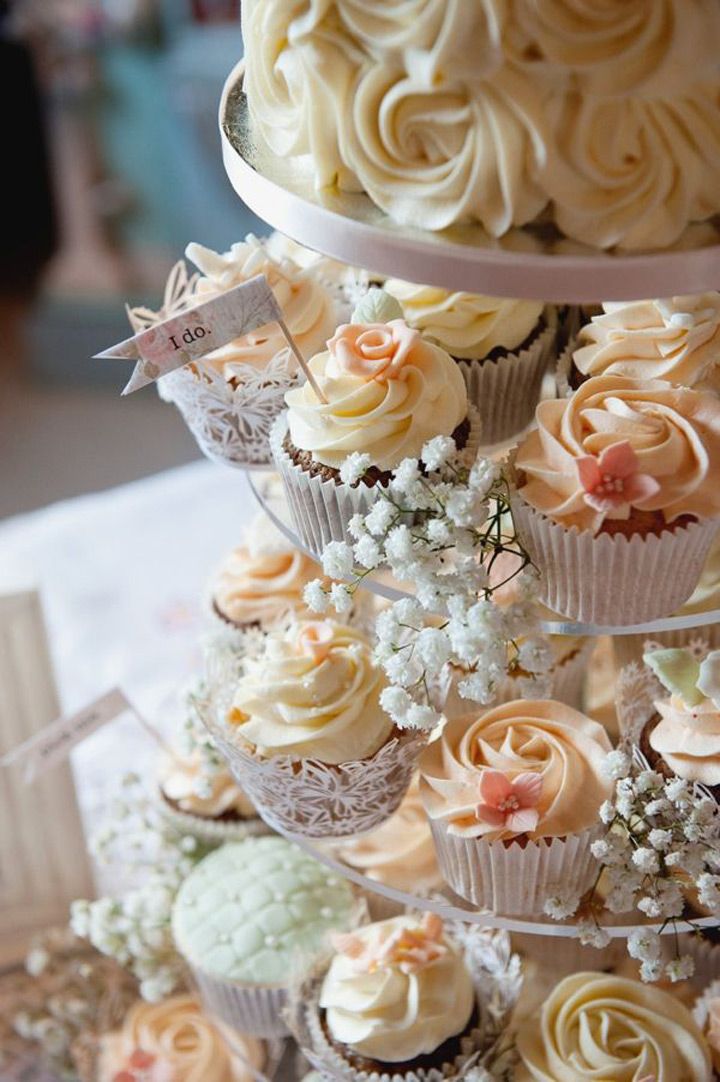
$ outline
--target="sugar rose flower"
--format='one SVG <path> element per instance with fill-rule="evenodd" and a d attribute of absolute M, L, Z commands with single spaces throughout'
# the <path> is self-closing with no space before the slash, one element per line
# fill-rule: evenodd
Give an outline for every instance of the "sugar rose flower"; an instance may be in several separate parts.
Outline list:
<path fill-rule="evenodd" d="M 597 973 L 577 973 L 560 982 L 545 1001 L 538 1015 L 524 1024 L 518 1033 L 517 1043 L 523 1064 L 518 1077 L 523 1082 L 577 1082 L 581 1079 L 625 1080 L 631 1082 L 710 1082 L 712 1075 L 710 1058 L 701 1033 L 687 1009 L 667 992 L 634 980 Z"/>
<path fill-rule="evenodd" d="M 385 380 L 391 378 L 402 379 L 404 375 L 403 368 L 406 362 L 412 359 L 413 352 L 424 347 L 419 333 L 411 328 L 401 319 L 395 319 L 386 324 L 346 324 L 339 327 L 334 335 L 328 342 L 328 351 L 342 370 L 361 377 Z"/>
<path fill-rule="evenodd" d="M 537 427 L 520 446 L 515 463 L 523 478 L 521 494 L 532 507 L 564 525 L 598 532 L 606 518 L 628 518 L 633 505 L 649 511 L 661 510 L 667 523 L 686 513 L 704 519 L 720 515 L 720 489 L 716 482 L 720 465 L 720 401 L 713 393 L 673 387 L 662 381 L 640 381 L 618 376 L 603 376 L 587 380 L 569 399 L 542 402 L 536 412 Z M 625 486 L 620 499 L 612 498 L 610 481 Z M 608 455 L 609 448 L 623 443 L 623 455 Z M 597 460 L 597 477 L 586 460 L 589 456 Z"/>

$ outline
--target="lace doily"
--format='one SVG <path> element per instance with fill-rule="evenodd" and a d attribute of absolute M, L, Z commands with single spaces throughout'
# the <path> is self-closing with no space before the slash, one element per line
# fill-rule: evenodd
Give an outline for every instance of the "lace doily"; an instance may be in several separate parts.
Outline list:
<path fill-rule="evenodd" d="M 315 760 L 281 756 L 262 758 L 240 743 L 225 720 L 243 661 L 232 649 L 220 645 L 207 656 L 207 681 L 194 701 L 198 714 L 210 732 L 239 784 L 251 799 L 267 823 L 279 831 L 311 837 L 344 837 L 369 831 L 380 825 L 397 810 L 410 784 L 417 759 L 426 742 L 427 734 L 412 729 L 393 737 L 371 757 L 334 766 Z"/>

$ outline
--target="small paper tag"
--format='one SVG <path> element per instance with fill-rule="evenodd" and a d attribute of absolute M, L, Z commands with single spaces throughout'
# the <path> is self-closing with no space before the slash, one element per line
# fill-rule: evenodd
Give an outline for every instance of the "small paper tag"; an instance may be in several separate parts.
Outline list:
<path fill-rule="evenodd" d="M 55 720 L 0 759 L 0 766 L 10 766 L 20 762 L 24 763 L 24 779 L 27 784 L 66 758 L 74 747 L 95 731 L 127 711 L 134 711 L 133 706 L 117 687 L 75 713 Z"/>
<path fill-rule="evenodd" d="M 98 360 L 114 357 L 139 358 L 139 363 L 122 394 L 129 394 L 188 363 L 201 358 L 241 336 L 272 322 L 282 323 L 282 312 L 265 276 L 260 275 L 151 327 L 97 355 Z"/>

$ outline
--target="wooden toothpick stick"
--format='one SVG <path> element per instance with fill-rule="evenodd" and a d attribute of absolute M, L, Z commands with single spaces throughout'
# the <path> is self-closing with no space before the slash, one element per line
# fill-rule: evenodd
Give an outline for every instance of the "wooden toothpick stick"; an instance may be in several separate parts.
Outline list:
<path fill-rule="evenodd" d="M 323 404 L 327 404 L 327 399 L 320 388 L 307 363 L 303 357 L 286 324 L 282 319 L 278 319 L 277 321 L 280 328 L 289 345 L 292 352 L 316 395 Z"/>

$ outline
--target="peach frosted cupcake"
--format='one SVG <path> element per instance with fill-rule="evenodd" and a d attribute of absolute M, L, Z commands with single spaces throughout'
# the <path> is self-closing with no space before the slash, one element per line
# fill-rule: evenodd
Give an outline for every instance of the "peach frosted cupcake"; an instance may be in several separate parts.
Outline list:
<path fill-rule="evenodd" d="M 439 738 L 427 746 L 420 759 L 421 795 L 430 820 L 442 873 L 453 890 L 480 908 L 503 914 L 541 914 L 547 896 L 564 890 L 582 893 L 591 886 L 598 867 L 590 851 L 601 803 L 610 796 L 611 784 L 602 774 L 602 764 L 612 746 L 603 727 L 572 708 L 551 700 L 518 700 L 494 708 L 481 715 L 468 715 L 448 723 Z"/>
<path fill-rule="evenodd" d="M 641 382 L 621 376 L 601 376 L 586 381 L 569 399 L 541 402 L 536 411 L 537 428 L 521 443 L 514 460 L 513 516 L 519 535 L 541 573 L 541 600 L 554 611 L 574 620 L 609 626 L 635 624 L 672 614 L 693 592 L 720 521 L 720 490 L 716 480 L 720 466 L 720 400 L 713 393 L 673 387 L 662 381 Z"/>
<path fill-rule="evenodd" d="M 383 288 L 400 302 L 404 318 L 426 338 L 438 344 L 455 359 L 466 383 L 469 401 L 478 409 L 481 420 L 481 440 L 483 445 L 491 445 L 507 439 L 529 425 L 540 394 L 542 381 L 555 333 L 546 316 L 542 302 L 488 296 L 389 279 Z"/>

